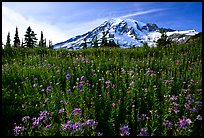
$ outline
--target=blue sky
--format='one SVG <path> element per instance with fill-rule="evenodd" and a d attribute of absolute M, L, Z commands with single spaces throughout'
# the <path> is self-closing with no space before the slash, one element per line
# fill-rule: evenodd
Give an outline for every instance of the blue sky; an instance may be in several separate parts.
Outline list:
<path fill-rule="evenodd" d="M 43 31 L 46 38 L 51 40 L 56 43 L 67 40 L 71 37 L 85 33 L 93 29 L 104 22 L 106 20 L 119 17 L 122 18 L 129 18 L 137 20 L 146 23 L 154 23 L 161 27 L 169 28 L 179 30 L 187 30 L 194 29 L 200 32 L 202 31 L 202 2 L 2 2 L 2 39 L 5 44 L 7 34 L 10 32 L 12 41 L 15 33 L 15 27 L 18 26 L 19 30 L 19 35 L 21 39 L 24 35 L 28 26 L 32 26 L 31 27 L 37 35 L 39 40 L 41 30 Z"/>

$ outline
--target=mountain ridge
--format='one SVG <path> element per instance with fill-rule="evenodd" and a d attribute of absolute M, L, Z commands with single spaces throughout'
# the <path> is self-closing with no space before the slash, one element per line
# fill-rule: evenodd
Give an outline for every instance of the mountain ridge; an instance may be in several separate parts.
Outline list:
<path fill-rule="evenodd" d="M 67 40 L 56 44 L 54 45 L 54 49 L 64 48 L 69 49 L 74 49 L 74 50 L 83 48 L 86 39 L 87 45 L 87 47 L 92 47 L 94 38 L 98 37 L 97 38 L 100 47 L 102 36 L 102 32 L 104 31 L 106 35 L 107 41 L 112 40 L 116 43 L 118 42 L 121 48 L 128 48 L 137 46 L 141 46 L 145 43 L 146 43 L 151 47 L 152 47 L 156 46 L 156 42 L 161 36 L 161 31 L 166 32 L 167 35 L 171 40 L 179 42 L 184 42 L 188 40 L 190 36 L 198 34 L 199 33 L 194 30 L 190 30 L 180 31 L 168 28 L 159 28 L 156 24 L 152 23 L 144 23 L 136 20 L 130 19 L 111 18 L 92 30 L 93 31 L 88 31 L 88 32 L 81 35 L 78 35 Z"/>

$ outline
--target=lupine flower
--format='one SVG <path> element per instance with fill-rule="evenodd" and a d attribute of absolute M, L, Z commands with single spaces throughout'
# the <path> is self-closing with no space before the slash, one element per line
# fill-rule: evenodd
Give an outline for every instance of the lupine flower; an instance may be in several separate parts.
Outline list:
<path fill-rule="evenodd" d="M 137 136 L 148 136 L 148 133 L 145 128 L 141 128 L 140 131 L 139 135 Z"/>
<path fill-rule="evenodd" d="M 83 83 L 81 82 L 80 81 L 79 87 L 83 87 Z"/>
<path fill-rule="evenodd" d="M 34 118 L 33 119 L 34 122 L 32 124 L 32 128 L 33 128 L 39 125 L 40 123 L 39 117 L 38 119 Z"/>
<path fill-rule="evenodd" d="M 184 116 L 183 115 L 183 119 L 179 119 L 179 125 L 180 127 L 184 127 L 189 125 L 193 122 L 189 119 L 188 119 Z"/>
<path fill-rule="evenodd" d="M 170 100 L 174 101 L 172 100 L 177 100 L 178 98 L 178 96 L 172 95 L 172 97 L 170 97 Z"/>
<path fill-rule="evenodd" d="M 13 129 L 15 137 L 16 136 L 18 136 L 23 130 L 24 132 L 24 127 L 18 126 L 15 125 L 14 129 Z"/>
<path fill-rule="evenodd" d="M 75 123 L 72 127 L 73 131 L 74 130 L 80 129 L 80 123 Z"/>
<path fill-rule="evenodd" d="M 130 132 L 129 134 L 129 130 L 128 126 L 122 126 L 120 129 L 120 135 L 123 136 L 129 136 Z"/>
<path fill-rule="evenodd" d="M 30 118 L 29 116 L 26 116 L 22 118 L 22 122 L 26 123 Z"/>
<path fill-rule="evenodd" d="M 93 119 L 90 119 L 86 121 L 86 124 L 89 125 L 93 125 L 94 123 Z"/>
<path fill-rule="evenodd" d="M 71 92 L 71 89 L 68 89 L 67 92 Z"/>
<path fill-rule="evenodd" d="M 72 121 L 67 121 L 67 123 L 63 124 L 62 125 L 62 129 L 65 130 L 70 129 L 72 126 Z"/>
<path fill-rule="evenodd" d="M 68 74 L 66 75 L 66 79 L 68 79 L 72 77 L 70 76 L 72 75 Z"/>
<path fill-rule="evenodd" d="M 59 110 L 58 113 L 58 114 L 63 113 L 64 113 L 64 108 L 63 108 Z"/>
<path fill-rule="evenodd" d="M 47 86 L 46 90 L 49 91 L 51 91 L 52 87 L 51 86 Z"/>
<path fill-rule="evenodd" d="M 78 114 L 79 113 L 81 113 L 81 109 L 79 108 L 74 108 L 73 112 L 72 110 L 72 115 L 74 115 L 74 116 Z"/>
<path fill-rule="evenodd" d="M 196 101 L 195 103 L 199 105 L 202 105 L 202 101 Z"/>
<path fill-rule="evenodd" d="M 167 127 L 171 128 L 172 126 L 172 122 L 168 120 L 164 120 L 163 124 L 166 128 Z"/>

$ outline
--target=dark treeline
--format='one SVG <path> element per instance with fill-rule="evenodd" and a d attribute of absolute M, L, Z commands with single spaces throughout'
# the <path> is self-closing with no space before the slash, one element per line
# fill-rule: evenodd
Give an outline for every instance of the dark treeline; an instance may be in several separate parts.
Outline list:
<path fill-rule="evenodd" d="M 39 47 L 50 48 L 54 47 L 52 46 L 52 42 L 50 39 L 47 47 L 46 42 L 46 38 L 44 38 L 43 31 L 41 31 L 41 34 L 39 42 L 38 41 L 37 37 L 36 36 L 37 34 L 32 30 L 30 26 L 29 26 L 26 31 L 24 37 L 23 39 L 22 37 L 22 41 L 20 41 L 18 33 L 18 29 L 16 26 L 16 30 L 13 42 L 13 46 L 11 43 L 10 32 L 8 32 L 6 43 L 4 46 L 4 49 L 15 48 L 30 48 Z M 2 45 L 3 47 L 3 44 Z"/>

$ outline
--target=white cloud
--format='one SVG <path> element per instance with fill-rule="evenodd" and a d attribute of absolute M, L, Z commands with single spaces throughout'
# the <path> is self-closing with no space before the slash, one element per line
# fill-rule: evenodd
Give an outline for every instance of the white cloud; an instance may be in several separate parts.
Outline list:
<path fill-rule="evenodd" d="M 47 39 L 47 41 L 50 40 L 54 43 L 61 41 L 63 41 L 67 39 L 67 35 L 64 33 L 57 27 L 53 25 L 51 25 L 45 22 L 36 20 L 35 19 L 30 17 L 28 18 L 26 18 L 22 15 L 5 6 L 2 6 L 2 40 L 5 45 L 6 41 L 6 38 L 9 31 L 10 33 L 10 35 L 12 42 L 15 34 L 15 29 L 17 25 L 19 32 L 18 30 L 20 40 L 22 40 L 23 37 L 24 39 L 24 35 L 29 25 L 33 31 L 37 34 L 37 38 L 40 39 L 40 34 L 42 30 L 44 35 Z"/>
<path fill-rule="evenodd" d="M 66 40 L 77 35 L 81 35 L 86 32 L 90 31 L 102 23 L 106 20 L 105 18 L 101 19 L 96 19 L 91 21 L 85 22 L 76 22 L 78 23 L 72 22 L 67 23 L 65 22 L 57 22 L 57 18 L 54 24 L 50 23 L 47 21 L 43 20 L 40 21 L 35 19 L 34 16 L 30 17 L 28 16 L 26 17 L 19 13 L 11 9 L 6 6 L 2 6 L 2 40 L 5 45 L 6 41 L 6 40 L 8 32 L 10 32 L 10 37 L 12 42 L 15 34 L 15 29 L 17 25 L 18 29 L 18 30 L 20 41 L 24 38 L 24 35 L 29 25 L 33 31 L 37 34 L 37 38 L 40 39 L 40 34 L 42 30 L 44 35 L 44 36 L 47 40 L 48 44 L 48 40 L 52 40 L 53 44 L 61 42 Z M 49 15 L 44 15 L 47 16 Z"/>
<path fill-rule="evenodd" d="M 165 10 L 163 9 L 150 9 L 152 10 L 141 11 L 129 14 L 123 15 L 125 16 L 121 16 L 118 18 L 125 18 L 139 15 L 147 14 L 160 11 Z"/>

